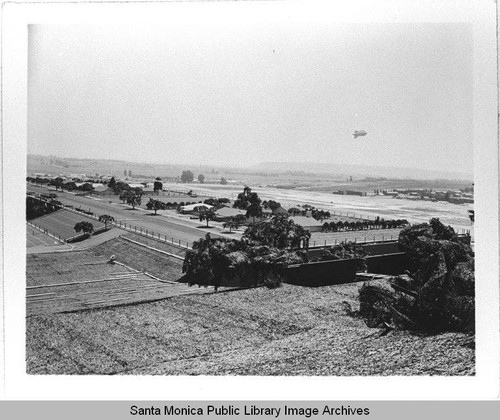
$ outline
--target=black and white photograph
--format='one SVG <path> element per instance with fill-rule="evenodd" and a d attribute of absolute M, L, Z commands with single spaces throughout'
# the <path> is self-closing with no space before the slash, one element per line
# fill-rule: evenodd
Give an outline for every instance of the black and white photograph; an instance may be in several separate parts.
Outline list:
<path fill-rule="evenodd" d="M 24 231 L 15 234 L 25 262 L 15 286 L 24 293 L 24 349 L 24 376 L 30 380 L 111 376 L 179 379 L 250 378 L 386 378 L 474 380 L 483 371 L 478 366 L 478 348 L 484 315 L 477 295 L 499 294 L 489 281 L 488 268 L 498 269 L 498 259 L 489 262 L 482 249 L 498 250 L 498 218 L 488 231 L 489 212 L 481 213 L 486 189 L 496 201 L 498 154 L 485 161 L 490 149 L 496 151 L 496 89 L 483 95 L 483 65 L 496 63 L 496 56 L 477 62 L 487 42 L 474 2 L 450 2 L 427 9 L 429 2 L 417 2 L 403 14 L 391 1 L 340 10 L 338 2 L 221 2 L 164 2 L 156 19 L 107 19 L 28 22 L 26 30 L 26 144 L 21 149 L 26 163 L 16 165 L 18 208 L 25 208 Z M 479 167 L 493 175 L 478 174 Z"/>

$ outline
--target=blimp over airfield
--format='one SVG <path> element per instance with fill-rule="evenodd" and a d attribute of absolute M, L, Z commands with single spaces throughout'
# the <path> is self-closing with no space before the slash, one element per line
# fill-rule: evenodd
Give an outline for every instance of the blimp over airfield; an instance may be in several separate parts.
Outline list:
<path fill-rule="evenodd" d="M 364 130 L 356 130 L 353 135 L 355 140 L 358 137 L 362 136 L 366 136 L 367 134 L 368 133 Z"/>

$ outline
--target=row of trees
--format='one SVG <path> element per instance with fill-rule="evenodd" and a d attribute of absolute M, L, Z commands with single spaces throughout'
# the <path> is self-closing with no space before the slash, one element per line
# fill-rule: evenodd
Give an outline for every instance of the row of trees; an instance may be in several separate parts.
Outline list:
<path fill-rule="evenodd" d="M 192 171 L 188 170 L 184 171 L 183 171 L 180 178 L 181 182 L 186 183 L 190 183 L 194 181 L 195 177 Z M 201 174 L 199 174 L 197 178 L 198 182 L 201 184 L 203 184 L 205 180 L 205 175 Z M 221 176 L 220 180 L 220 184 L 224 185 L 227 184 L 227 179 Z"/>
<path fill-rule="evenodd" d="M 92 184 L 93 183 L 89 182 L 84 183 L 78 187 L 74 181 L 70 181 L 64 182 L 63 178 L 59 177 L 52 179 L 48 178 L 34 177 L 27 177 L 27 181 L 42 185 L 49 185 L 55 187 L 56 191 L 60 189 L 60 190 L 75 191 L 91 191 L 94 189 Z"/>
<path fill-rule="evenodd" d="M 189 170 L 185 170 L 187 171 L 183 171 L 180 178 L 181 182 L 185 183 L 189 183 L 193 182 L 195 177 L 194 176 L 193 172 Z M 197 178 L 199 183 L 204 183 L 205 177 L 203 174 L 199 174 Z"/>
<path fill-rule="evenodd" d="M 388 220 L 380 219 L 377 221 L 370 221 L 366 220 L 360 221 L 348 221 L 326 222 L 323 224 L 322 231 L 325 232 L 358 231 L 361 230 L 384 229 L 388 229 L 403 228 L 409 224 L 406 219 Z"/>

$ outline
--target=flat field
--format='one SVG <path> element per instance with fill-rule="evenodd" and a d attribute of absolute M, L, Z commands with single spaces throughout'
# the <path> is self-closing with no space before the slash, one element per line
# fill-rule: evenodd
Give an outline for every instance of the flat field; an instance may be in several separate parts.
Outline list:
<path fill-rule="evenodd" d="M 353 196 L 335 195 L 330 192 L 309 190 L 283 189 L 266 186 L 255 187 L 251 186 L 253 191 L 258 193 L 262 200 L 274 199 L 283 205 L 292 206 L 307 204 L 338 214 L 342 212 L 343 216 L 347 214 L 372 219 L 378 216 L 387 219 L 406 219 L 412 223 L 428 222 L 432 217 L 437 217 L 444 223 L 453 227 L 458 230 L 473 230 L 467 211 L 474 208 L 473 204 L 453 204 L 448 202 L 414 201 L 393 198 L 386 196 Z M 238 193 L 242 191 L 242 186 L 228 185 L 205 185 L 193 187 L 194 192 L 200 193 L 210 193 L 217 196 L 232 198 L 236 198 Z M 351 189 L 357 189 L 353 185 Z"/>
<path fill-rule="evenodd" d="M 475 375 L 474 338 L 465 334 L 451 333 L 432 336 L 423 336 L 397 331 L 381 336 L 380 330 L 368 328 L 362 320 L 350 314 L 348 307 L 356 308 L 358 285 L 354 284 L 317 288 L 307 288 L 285 284 L 277 289 L 258 288 L 213 294 L 180 296 L 154 303 L 62 314 L 32 316 L 27 319 L 27 372 L 31 374 L 232 375 L 321 375 L 338 376 L 373 375 Z"/>
<path fill-rule="evenodd" d="M 61 242 L 38 230 L 28 225 L 27 224 L 26 230 L 27 248 L 30 248 L 40 246 L 49 246 L 60 245 Z"/>
<path fill-rule="evenodd" d="M 46 230 L 50 233 L 64 240 L 80 235 L 74 230 L 75 224 L 82 221 L 90 221 L 87 217 L 65 210 L 57 210 L 56 212 L 33 219 L 30 222 L 35 224 L 42 229 Z M 104 224 L 92 219 L 91 223 L 96 231 L 97 230 L 104 227 Z"/>

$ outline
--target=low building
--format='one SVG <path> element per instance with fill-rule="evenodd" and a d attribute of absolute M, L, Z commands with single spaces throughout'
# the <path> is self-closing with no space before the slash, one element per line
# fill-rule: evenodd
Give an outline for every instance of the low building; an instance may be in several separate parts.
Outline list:
<path fill-rule="evenodd" d="M 225 222 L 223 221 L 228 221 L 232 220 L 236 218 L 244 218 L 246 221 L 246 211 L 241 209 L 226 207 L 222 207 L 215 212 L 216 217 L 215 218 L 216 221 Z"/>
<path fill-rule="evenodd" d="M 213 206 L 207 204 L 201 203 L 196 203 L 194 204 L 182 206 L 180 208 L 180 213 L 185 214 L 191 214 L 198 213 L 199 210 L 204 209 L 211 209 Z"/>
<path fill-rule="evenodd" d="M 321 231 L 323 227 L 323 223 L 322 223 L 311 217 L 297 216 L 290 216 L 288 220 L 292 220 L 295 224 L 300 225 L 311 232 L 317 232 Z"/>
<path fill-rule="evenodd" d="M 144 189 L 144 185 L 140 183 L 128 183 L 129 187 L 132 188 L 139 188 Z"/>
<path fill-rule="evenodd" d="M 340 195 L 348 195 L 363 196 L 367 196 L 367 192 L 365 191 L 346 190 L 336 190 L 338 191 L 333 191 L 333 194 Z"/>

